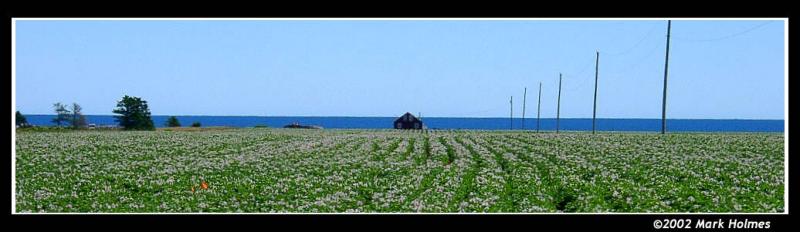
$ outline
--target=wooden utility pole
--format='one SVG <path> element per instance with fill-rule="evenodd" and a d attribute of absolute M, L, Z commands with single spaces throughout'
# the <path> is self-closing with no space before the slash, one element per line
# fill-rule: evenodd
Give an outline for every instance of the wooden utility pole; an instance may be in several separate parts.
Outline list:
<path fill-rule="evenodd" d="M 513 130 L 513 96 L 511 96 L 510 101 L 510 130 Z"/>
<path fill-rule="evenodd" d="M 596 105 L 597 97 L 598 81 L 599 61 L 599 51 L 597 51 L 596 54 L 596 72 L 595 79 L 594 98 L 593 114 L 592 129 L 592 134 L 596 133 L 595 132 L 596 124 Z"/>
<path fill-rule="evenodd" d="M 665 135 L 666 129 L 666 108 L 667 86 L 668 69 L 669 53 L 670 38 L 671 24 L 671 20 L 668 20 L 667 36 L 666 45 L 665 63 L 664 78 L 663 92 L 662 105 L 662 124 L 661 133 Z"/>
<path fill-rule="evenodd" d="M 527 88 L 525 87 L 524 91 L 523 100 L 523 105 L 522 118 L 521 127 L 523 131 L 525 128 L 525 121 L 526 103 L 526 98 Z"/>
<path fill-rule="evenodd" d="M 539 95 L 538 99 L 537 114 L 537 132 L 539 132 L 540 126 L 540 114 L 541 98 L 541 94 L 542 84 L 540 81 L 539 86 Z"/>
<path fill-rule="evenodd" d="M 559 73 L 559 88 L 558 93 L 557 112 L 557 116 L 556 129 L 556 133 L 560 132 L 559 131 L 560 123 L 560 103 L 562 80 L 562 75 L 563 74 Z"/>

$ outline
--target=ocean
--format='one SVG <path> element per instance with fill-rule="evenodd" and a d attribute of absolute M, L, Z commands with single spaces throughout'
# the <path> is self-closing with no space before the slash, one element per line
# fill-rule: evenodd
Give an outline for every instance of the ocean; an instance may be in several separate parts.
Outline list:
<path fill-rule="evenodd" d="M 278 128 L 295 122 L 304 125 L 314 125 L 332 129 L 388 129 L 392 128 L 395 117 L 327 117 L 307 116 L 299 117 L 255 116 L 177 116 L 183 127 L 190 126 L 193 122 L 200 122 L 204 127 L 213 126 L 242 127 L 266 126 L 274 128 Z M 718 119 L 667 119 L 667 131 L 678 132 L 784 132 L 784 120 L 740 120 Z M 508 130 L 512 128 L 508 118 L 464 118 L 442 117 L 426 117 L 421 120 L 430 129 L 466 129 L 489 130 Z M 661 130 L 661 119 L 607 119 L 597 119 L 597 131 L 632 131 L 653 132 Z M 565 118 L 560 120 L 560 130 L 575 131 L 592 131 L 592 120 L 581 118 Z M 115 118 L 111 115 L 87 115 L 87 122 L 99 125 L 117 125 Z M 38 126 L 50 126 L 54 125 L 51 120 L 55 115 L 26 115 L 28 122 Z M 550 118 L 544 118 L 540 120 L 539 130 L 556 130 L 556 119 Z M 525 118 L 524 129 L 529 130 L 537 130 L 537 118 Z M 157 127 L 164 127 L 166 121 L 169 116 L 151 116 Z M 513 123 L 513 130 L 523 129 L 522 118 L 514 118 Z"/>

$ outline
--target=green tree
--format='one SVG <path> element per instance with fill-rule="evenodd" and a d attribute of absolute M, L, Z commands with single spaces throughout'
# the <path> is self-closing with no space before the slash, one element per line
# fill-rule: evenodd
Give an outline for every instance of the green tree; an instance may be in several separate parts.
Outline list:
<path fill-rule="evenodd" d="M 59 126 L 59 127 L 70 122 L 71 122 L 71 118 L 70 111 L 66 109 L 67 106 L 59 102 L 53 105 L 55 113 L 57 114 L 56 118 L 52 119 L 52 122 Z"/>
<path fill-rule="evenodd" d="M 122 127 L 126 130 L 155 130 L 154 124 L 151 118 L 151 114 L 148 108 L 147 102 L 138 97 L 133 97 L 125 95 L 117 104 L 117 108 L 113 110 L 113 113 L 121 115 L 114 116 L 121 127 Z"/>
<path fill-rule="evenodd" d="M 85 116 L 82 113 L 82 107 L 76 103 L 73 103 L 72 107 L 72 111 L 71 124 L 73 128 L 78 128 L 85 127 L 87 124 Z"/>
<path fill-rule="evenodd" d="M 201 123 L 199 122 L 193 122 L 191 125 L 191 127 L 201 127 Z"/>
<path fill-rule="evenodd" d="M 23 115 L 18 111 L 16 111 L 16 119 L 15 123 L 16 125 L 21 127 L 25 127 L 29 126 L 29 125 L 25 116 Z"/>
<path fill-rule="evenodd" d="M 177 118 L 178 117 L 172 116 L 166 121 L 165 125 L 168 127 L 181 127 L 181 125 Z"/>

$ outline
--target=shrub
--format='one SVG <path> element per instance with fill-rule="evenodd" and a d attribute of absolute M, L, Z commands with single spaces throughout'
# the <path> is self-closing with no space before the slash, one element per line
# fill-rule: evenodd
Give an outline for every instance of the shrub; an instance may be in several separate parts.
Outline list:
<path fill-rule="evenodd" d="M 120 116 L 114 116 L 118 122 L 120 126 L 127 130 L 153 130 L 155 129 L 147 103 L 147 102 L 138 97 L 131 97 L 126 95 L 117 103 L 117 108 L 112 111 Z"/>
<path fill-rule="evenodd" d="M 181 127 L 181 125 L 179 121 L 176 116 L 173 116 L 169 117 L 165 124 L 168 127 Z"/>
<path fill-rule="evenodd" d="M 16 120 L 15 124 L 21 128 L 31 127 L 31 126 L 27 121 L 26 117 L 23 115 L 18 111 L 16 111 Z"/>

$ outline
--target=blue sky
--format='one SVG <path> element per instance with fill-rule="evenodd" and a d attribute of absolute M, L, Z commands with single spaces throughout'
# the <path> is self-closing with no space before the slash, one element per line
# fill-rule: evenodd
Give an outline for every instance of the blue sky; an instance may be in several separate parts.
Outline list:
<path fill-rule="evenodd" d="M 25 114 L 51 114 L 53 102 L 80 103 L 86 114 L 109 114 L 123 95 L 137 96 L 147 100 L 153 115 L 349 116 L 395 116 L 407 112 L 422 112 L 424 117 L 509 117 L 509 97 L 513 95 L 515 118 L 522 115 L 523 88 L 528 87 L 526 116 L 535 117 L 539 81 L 543 86 L 541 103 L 542 117 L 555 117 L 559 73 L 563 72 L 561 118 L 592 118 L 595 50 L 600 50 L 600 68 L 597 115 L 601 118 L 660 118 L 663 79 L 666 20 L 545 21 L 539 20 L 501 21 L 91 21 L 16 21 L 16 109 Z M 669 118 L 751 119 L 784 119 L 784 21 L 721 21 L 674 20 L 672 24 L 667 113 Z"/>

